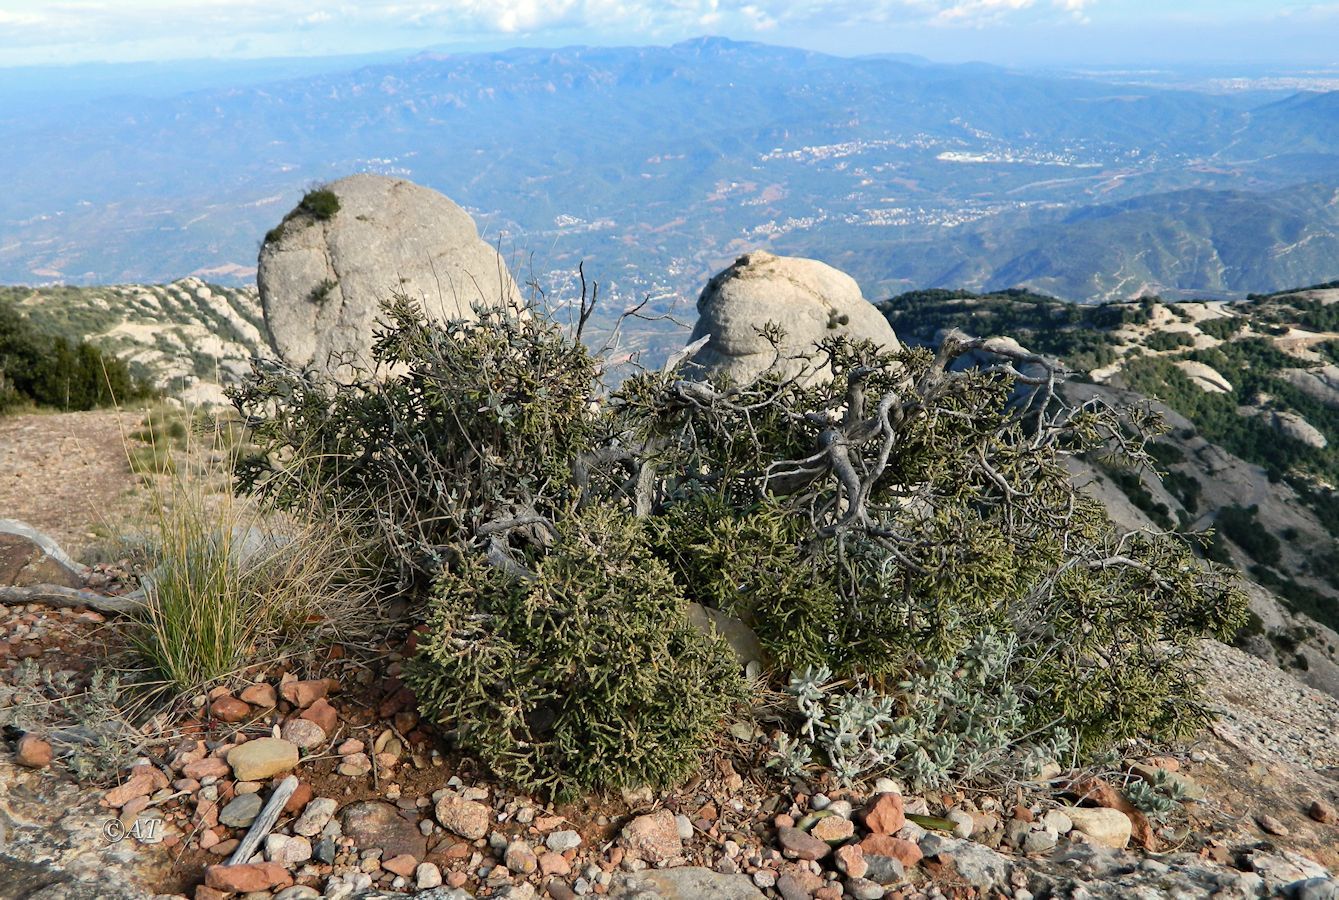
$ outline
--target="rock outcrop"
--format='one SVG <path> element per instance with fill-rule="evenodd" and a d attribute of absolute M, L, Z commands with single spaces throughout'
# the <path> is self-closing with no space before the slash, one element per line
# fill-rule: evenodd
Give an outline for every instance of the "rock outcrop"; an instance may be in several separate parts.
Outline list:
<path fill-rule="evenodd" d="M 319 217 L 299 205 L 267 238 L 260 252 L 257 282 L 273 349 L 289 364 L 338 369 L 341 354 L 365 358 L 370 347 L 381 303 L 399 291 L 422 302 L 427 314 L 434 319 L 474 318 L 474 305 L 518 304 L 521 295 L 498 252 L 480 238 L 471 216 L 444 195 L 404 180 L 362 173 L 334 182 L 325 188 L 338 198 L 338 208 Z"/>
<path fill-rule="evenodd" d="M 899 349 L 897 338 L 883 314 L 865 299 L 853 277 L 813 259 L 777 256 L 762 250 L 743 256 L 708 282 L 697 303 L 699 318 L 690 341 L 708 340 L 694 355 L 689 365 L 709 377 L 727 376 L 738 383 L 751 381 L 775 365 L 784 376 L 822 377 L 809 372 L 803 358 L 812 354 L 818 341 L 837 335 L 870 340 L 890 351 Z M 778 356 L 771 343 L 758 332 L 767 323 L 776 323 L 785 333 Z"/>

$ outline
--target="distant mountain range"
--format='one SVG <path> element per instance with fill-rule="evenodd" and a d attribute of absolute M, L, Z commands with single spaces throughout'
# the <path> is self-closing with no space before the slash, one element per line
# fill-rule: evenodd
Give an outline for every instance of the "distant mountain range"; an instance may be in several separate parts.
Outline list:
<path fill-rule="evenodd" d="M 192 91 L 166 95 L 150 87 L 153 72 L 129 72 L 115 97 L 96 97 L 87 79 L 51 76 L 48 103 L 42 86 L 0 91 L 0 127 L 7 134 L 0 197 L 0 282 L 162 282 L 192 274 L 235 285 L 251 279 L 259 240 L 310 184 L 364 170 L 402 175 L 443 191 L 468 209 L 528 278 L 552 290 L 564 284 L 580 260 L 616 296 L 692 299 L 708 275 L 747 248 L 820 257 L 858 276 L 870 297 L 940 285 L 988 290 L 1027 285 L 1074 301 L 1128 295 L 1143 290 L 1229 296 L 1339 277 L 1339 94 L 1217 95 L 892 57 L 843 58 L 763 45 L 702 38 L 668 47 L 531 49 L 468 55 L 428 54 L 342 69 L 310 65 L 294 78 L 278 78 L 283 67 L 252 66 L 229 85 L 217 72 L 189 73 Z"/>

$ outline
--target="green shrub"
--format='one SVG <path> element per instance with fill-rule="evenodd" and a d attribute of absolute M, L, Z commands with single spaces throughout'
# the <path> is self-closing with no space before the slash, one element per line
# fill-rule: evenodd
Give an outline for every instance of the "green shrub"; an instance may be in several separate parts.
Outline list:
<path fill-rule="evenodd" d="M 487 762 L 494 771 L 528 790 L 567 797 L 594 790 L 674 783 L 693 771 L 721 718 L 743 694 L 737 665 L 725 642 L 691 628 L 680 589 L 664 564 L 653 558 L 639 521 L 609 507 L 593 506 L 568 521 L 559 541 L 535 566 L 533 579 L 519 580 L 475 557 L 441 576 L 433 594 L 428 631 L 404 676 L 427 714 L 460 733 L 461 744 Z"/>
<path fill-rule="evenodd" d="M 148 385 L 134 378 L 124 362 L 84 342 L 73 342 L 62 336 L 49 334 L 38 329 L 16 309 L 0 302 L 0 412 L 18 406 L 30 404 L 64 410 L 84 410 L 146 398 L 152 393 Z"/>
<path fill-rule="evenodd" d="M 265 366 L 233 397 L 263 451 L 239 469 L 239 485 L 280 501 L 349 514 L 413 582 L 434 584 L 428 626 L 408 675 L 426 708 L 499 772 L 526 786 L 559 793 L 680 777 L 696 760 L 704 735 L 736 690 L 722 651 L 681 630 L 686 599 L 745 619 L 783 667 L 825 667 L 857 688 L 896 699 L 902 687 L 950 670 L 986 638 L 1021 648 L 976 694 L 981 704 L 1020 709 L 1026 723 L 972 743 L 1041 743 L 1093 754 L 1128 738 L 1184 735 L 1204 721 L 1193 657 L 1200 636 L 1233 634 L 1243 616 L 1245 600 L 1222 571 L 1202 566 L 1177 536 L 1119 534 L 1098 505 L 1077 491 L 1066 467 L 1069 456 L 1095 454 L 1149 466 L 1145 438 L 1159 426 L 1152 413 L 1017 391 L 1006 368 L 953 370 L 952 362 L 966 352 L 1006 353 L 956 335 L 941 349 L 886 352 L 835 336 L 813 349 L 824 378 L 784 379 L 771 373 L 748 385 L 694 381 L 681 371 L 642 372 L 602 395 L 596 359 L 545 315 L 479 310 L 479 321 L 433 324 L 401 297 L 384 308 L 387 326 L 372 348 L 376 371 L 342 381 Z M 666 672 L 700 708 L 685 709 L 667 696 Z M 951 759 L 937 761 L 944 774 L 978 771 Z M 923 714 L 894 703 L 903 717 Z"/>
<path fill-rule="evenodd" d="M 254 377 L 231 395 L 259 450 L 238 462 L 239 488 L 274 500 L 281 508 L 302 509 L 316 497 L 325 510 L 346 516 L 398 566 L 404 582 L 433 579 L 446 559 L 493 547 L 503 554 L 511 544 L 545 541 L 544 526 L 569 504 L 582 479 L 572 466 L 593 448 L 601 420 L 591 412 L 597 378 L 594 358 L 547 319 L 498 310 L 482 310 L 480 320 L 441 327 L 428 323 L 416 303 L 402 296 L 385 308 L 389 326 L 372 349 L 380 370 L 343 381 L 259 363 Z M 403 367 L 395 376 L 382 377 L 391 366 Z"/>
<path fill-rule="evenodd" d="M 1190 333 L 1183 331 L 1158 331 L 1149 335 L 1144 343 L 1149 348 L 1156 351 L 1171 351 L 1191 346 L 1195 343 L 1193 337 Z"/>
<path fill-rule="evenodd" d="M 1258 519 L 1258 506 L 1242 507 L 1233 505 L 1220 508 L 1215 517 L 1216 527 L 1223 535 L 1233 541 L 1255 560 L 1270 566 L 1277 566 L 1281 560 L 1281 545 L 1278 539 L 1261 525 Z"/>
<path fill-rule="evenodd" d="M 338 196 L 328 188 L 317 188 L 307 192 L 298 204 L 297 209 L 317 220 L 329 220 L 340 210 L 340 202 Z"/>

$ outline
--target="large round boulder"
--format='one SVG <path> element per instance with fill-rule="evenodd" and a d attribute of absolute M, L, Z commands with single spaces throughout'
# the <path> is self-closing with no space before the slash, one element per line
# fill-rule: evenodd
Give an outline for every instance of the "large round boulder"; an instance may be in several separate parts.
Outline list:
<path fill-rule="evenodd" d="M 431 319 L 474 318 L 474 305 L 495 306 L 520 303 L 520 294 L 497 250 L 479 238 L 473 219 L 445 195 L 402 179 L 362 173 L 336 181 L 309 195 L 266 238 L 260 252 L 257 281 L 273 349 L 289 364 L 337 369 L 350 359 L 366 362 L 382 302 L 401 292 L 421 302 Z"/>
<path fill-rule="evenodd" d="M 751 381 L 775 365 L 783 377 L 823 377 L 805 362 L 824 338 L 840 335 L 869 340 L 892 352 L 899 347 L 894 331 L 881 312 L 864 299 L 857 283 L 849 275 L 814 259 L 777 256 L 762 250 L 743 256 L 708 282 L 697 303 L 699 318 L 690 341 L 708 340 L 692 357 L 691 365 L 708 377 L 727 376 L 738 384 Z M 759 332 L 766 323 L 775 323 L 784 332 L 779 359 L 772 343 Z"/>

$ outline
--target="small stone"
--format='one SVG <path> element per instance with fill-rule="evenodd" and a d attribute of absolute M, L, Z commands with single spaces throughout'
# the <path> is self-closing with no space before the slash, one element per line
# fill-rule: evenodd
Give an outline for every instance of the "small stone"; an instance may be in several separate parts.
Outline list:
<path fill-rule="evenodd" d="M 831 845 L 839 844 L 854 836 L 854 824 L 849 820 L 836 815 L 831 815 L 823 818 L 814 824 L 809 833 L 814 837 Z"/>
<path fill-rule="evenodd" d="M 863 878 L 869 868 L 865 860 L 863 851 L 859 845 L 850 844 L 835 849 L 834 856 L 837 870 L 852 879 L 858 879 Z"/>
<path fill-rule="evenodd" d="M 327 681 L 323 679 L 295 681 L 285 683 L 280 686 L 280 695 L 287 701 L 300 709 L 304 709 L 310 706 L 317 700 L 325 697 L 329 689 Z"/>
<path fill-rule="evenodd" d="M 1324 824 L 1339 824 L 1339 810 L 1333 805 L 1322 799 L 1315 799 L 1308 809 L 1308 816 L 1315 821 Z"/>
<path fill-rule="evenodd" d="M 307 837 L 299 836 L 292 836 L 272 833 L 265 838 L 265 858 L 269 861 L 276 862 L 288 868 L 293 868 L 309 861 L 313 855 L 313 849 L 310 841 Z"/>
<path fill-rule="evenodd" d="M 1054 849 L 1057 844 L 1057 836 L 1055 832 L 1048 830 L 1030 831 L 1024 838 L 1022 848 L 1026 853 L 1033 854 L 1046 853 Z"/>
<path fill-rule="evenodd" d="M 546 836 L 545 845 L 550 851 L 561 853 L 578 848 L 582 843 L 582 839 L 579 833 L 573 830 L 552 831 Z"/>
<path fill-rule="evenodd" d="M 239 828 L 247 827 L 252 824 L 263 806 L 263 801 L 258 792 L 238 795 L 219 811 L 219 822 L 230 827 Z"/>
<path fill-rule="evenodd" d="M 313 858 L 319 862 L 328 865 L 333 864 L 336 854 L 336 845 L 332 838 L 327 837 L 320 839 L 313 848 Z"/>
<path fill-rule="evenodd" d="M 675 815 L 667 809 L 661 809 L 652 813 L 636 817 L 621 830 L 621 841 L 626 848 L 648 862 L 663 863 L 681 855 L 683 850 Z"/>
<path fill-rule="evenodd" d="M 761 869 L 754 873 L 752 877 L 753 882 L 759 889 L 766 889 L 774 887 L 777 881 L 776 873 L 770 870 L 765 869 Z"/>
<path fill-rule="evenodd" d="M 905 868 L 898 858 L 890 856 L 866 854 L 865 859 L 867 867 L 865 878 L 883 885 L 897 884 L 906 879 Z"/>
<path fill-rule="evenodd" d="M 36 769 L 45 768 L 51 764 L 53 756 L 52 747 L 48 742 L 32 734 L 25 734 L 18 740 L 17 751 L 15 761 L 19 765 Z"/>
<path fill-rule="evenodd" d="M 205 881 L 207 887 L 227 892 L 242 893 L 265 891 L 278 887 L 286 887 L 292 883 L 292 879 L 286 869 L 276 863 L 264 862 L 258 863 L 231 865 L 213 865 L 206 868 Z"/>
<path fill-rule="evenodd" d="M 686 815 L 681 814 L 676 816 L 676 822 L 679 835 L 682 840 L 687 841 L 692 839 L 694 835 L 694 830 L 692 822 Z"/>
<path fill-rule="evenodd" d="M 245 702 L 229 695 L 225 695 L 213 701 L 210 705 L 210 714 L 215 718 L 226 723 L 235 723 L 243 721 L 250 716 L 251 712 L 250 706 Z"/>
<path fill-rule="evenodd" d="M 1097 844 L 1114 849 L 1123 849 L 1127 845 L 1132 834 L 1132 825 L 1128 816 L 1118 810 L 1104 807 L 1087 808 L 1083 807 L 1067 807 L 1062 810 L 1072 821 L 1074 830 L 1087 835 Z"/>
<path fill-rule="evenodd" d="M 319 834 L 333 816 L 338 806 L 337 801 L 329 798 L 315 798 L 309 802 L 292 827 L 295 834 L 311 837 Z"/>
<path fill-rule="evenodd" d="M 564 876 L 570 874 L 571 866 L 567 859 L 560 853 L 551 851 L 541 854 L 538 858 L 539 871 L 545 876 Z"/>
<path fill-rule="evenodd" d="M 517 875 L 530 875 L 538 869 L 538 859 L 527 842 L 520 840 L 516 840 L 507 845 L 503 855 L 503 860 L 508 870 Z"/>
<path fill-rule="evenodd" d="M 418 861 L 414 856 L 406 854 L 400 854 L 382 862 L 381 867 L 394 874 L 407 878 L 416 872 L 418 865 Z"/>
<path fill-rule="evenodd" d="M 1073 824 L 1070 818 L 1062 811 L 1058 809 L 1053 809 L 1046 812 L 1041 818 L 1041 824 L 1046 828 L 1053 831 L 1059 835 L 1068 834 L 1073 828 Z"/>
<path fill-rule="evenodd" d="M 316 723 L 304 718 L 291 719 L 284 723 L 281 729 L 281 738 L 294 744 L 301 750 L 309 750 L 323 745 L 327 739 L 327 733 Z"/>
<path fill-rule="evenodd" d="M 825 842 L 796 828 L 781 827 L 778 831 L 778 839 L 785 854 L 790 857 L 805 860 L 816 861 L 824 858 L 831 853 L 832 848 Z"/>
<path fill-rule="evenodd" d="M 232 772 L 226 760 L 214 757 L 208 757 L 186 764 L 182 770 L 183 776 L 190 779 L 199 780 L 206 778 L 224 778 Z"/>
<path fill-rule="evenodd" d="M 917 865 L 924 856 L 918 844 L 905 838 L 882 835 L 870 835 L 860 842 L 860 847 L 867 860 L 876 856 L 889 857 L 898 860 L 906 869 Z"/>
<path fill-rule="evenodd" d="M 366 748 L 364 742 L 355 738 L 350 738 L 343 741 L 336 749 L 336 753 L 343 756 L 355 753 L 362 753 Z"/>
<path fill-rule="evenodd" d="M 880 884 L 862 877 L 849 878 L 846 883 L 846 891 L 856 900 L 879 900 L 885 896 L 885 888 Z"/>
<path fill-rule="evenodd" d="M 319 698 L 310 707 L 302 711 L 299 718 L 304 721 L 309 721 L 317 725 L 328 735 L 334 733 L 338 723 L 338 711 L 324 698 Z M 364 748 L 360 747 L 360 751 Z"/>
<path fill-rule="evenodd" d="M 1288 836 L 1291 830 L 1283 823 L 1273 816 L 1262 812 L 1255 817 L 1258 824 L 1266 833 L 1277 836 Z"/>
<path fill-rule="evenodd" d="M 483 804 L 453 796 L 446 796 L 437 802 L 435 812 L 438 822 L 449 831 L 469 840 L 476 840 L 482 838 L 488 833 L 492 819 L 491 809 Z"/>
<path fill-rule="evenodd" d="M 946 813 L 945 818 L 954 824 L 952 833 L 956 837 L 963 839 L 969 838 L 975 830 L 975 822 L 972 816 L 965 811 L 955 808 Z"/>
<path fill-rule="evenodd" d="M 865 826 L 872 834 L 894 835 L 906 823 L 903 799 L 900 794 L 887 792 L 878 794 L 865 813 Z"/>
<path fill-rule="evenodd" d="M 291 742 L 276 738 L 264 737 L 248 741 L 230 750 L 226 757 L 236 779 L 240 781 L 264 780 L 289 771 L 297 765 L 299 760 L 298 748 Z"/>
<path fill-rule="evenodd" d="M 272 685 L 265 683 L 259 683 L 248 686 L 240 692 L 239 697 L 242 701 L 256 706 L 262 709 L 269 709 L 276 706 L 276 692 Z"/>

